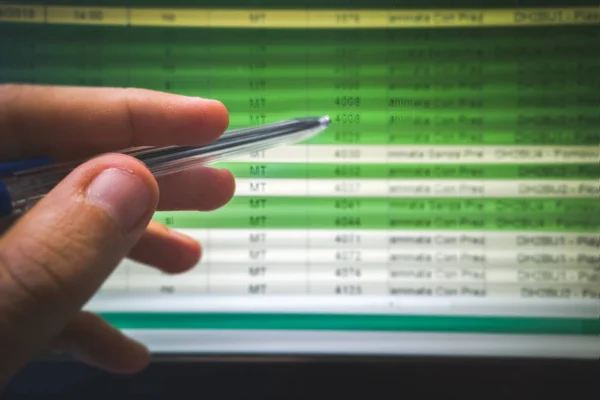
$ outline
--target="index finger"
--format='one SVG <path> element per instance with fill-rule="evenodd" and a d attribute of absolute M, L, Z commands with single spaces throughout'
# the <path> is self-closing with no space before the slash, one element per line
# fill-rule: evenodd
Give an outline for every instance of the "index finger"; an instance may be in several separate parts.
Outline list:
<path fill-rule="evenodd" d="M 135 146 L 202 145 L 217 139 L 225 130 L 229 123 L 228 111 L 221 102 L 197 97 L 189 97 L 143 89 L 127 88 L 101 88 L 19 85 L 0 85 L 0 159 L 11 159 L 41 156 L 49 156 L 58 161 L 85 157 Z"/>

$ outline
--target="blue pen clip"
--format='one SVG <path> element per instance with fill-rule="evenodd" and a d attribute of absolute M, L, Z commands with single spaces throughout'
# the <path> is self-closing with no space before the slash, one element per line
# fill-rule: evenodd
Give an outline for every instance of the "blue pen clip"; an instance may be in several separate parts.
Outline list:
<path fill-rule="evenodd" d="M 27 159 L 3 162 L 0 162 L 0 177 L 11 176 L 18 172 L 24 171 L 30 169 L 46 166 L 50 165 L 54 163 L 53 159 L 49 157 L 37 157 Z"/>
<path fill-rule="evenodd" d="M 54 164 L 54 160 L 49 157 L 36 157 L 27 159 L 3 162 L 0 162 L 0 177 L 7 177 L 12 176 L 17 173 L 31 169 L 38 168 Z M 12 201 L 9 190 L 4 183 L 0 180 L 0 216 L 2 216 L 10 213 L 12 209 Z"/>

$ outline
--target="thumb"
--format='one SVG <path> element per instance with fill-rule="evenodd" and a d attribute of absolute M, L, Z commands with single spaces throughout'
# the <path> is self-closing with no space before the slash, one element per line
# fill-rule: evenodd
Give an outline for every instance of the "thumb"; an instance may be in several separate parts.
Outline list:
<path fill-rule="evenodd" d="M 0 355 L 0 385 L 21 368 L 31 355 L 61 331 L 93 295 L 140 238 L 145 230 L 156 208 L 159 196 L 157 183 L 146 167 L 133 158 L 116 154 L 99 157 L 77 168 L 14 225 L 0 240 Z"/>

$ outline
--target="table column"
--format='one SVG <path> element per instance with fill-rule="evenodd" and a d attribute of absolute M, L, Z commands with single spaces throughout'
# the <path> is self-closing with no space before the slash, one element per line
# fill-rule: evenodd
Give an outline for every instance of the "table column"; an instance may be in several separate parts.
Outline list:
<path fill-rule="evenodd" d="M 477 154 L 483 138 L 482 127 L 484 123 L 482 111 L 486 106 L 484 82 L 484 65 L 485 45 L 472 40 L 480 34 L 470 31 L 443 32 L 430 30 L 414 31 L 397 29 L 388 31 L 388 136 L 389 144 L 387 156 L 389 193 L 389 242 L 390 294 L 396 295 L 441 296 L 485 296 L 486 259 L 482 228 L 474 214 L 476 207 L 462 201 L 460 197 L 472 199 L 470 203 L 479 204 L 484 192 L 482 170 L 475 166 L 460 166 L 460 154 Z M 453 222 L 456 216 L 464 216 L 461 222 L 468 231 L 461 233 Z M 422 228 L 441 231 L 437 236 Z M 453 156 L 456 164 L 450 164 Z"/>
<path fill-rule="evenodd" d="M 329 129 L 310 142 L 309 151 L 309 227 L 310 280 L 309 289 L 310 294 L 348 296 L 385 294 L 386 284 L 385 220 L 387 212 L 385 180 L 385 149 L 372 149 L 371 144 L 382 143 L 385 139 L 386 114 L 385 82 L 382 78 L 385 68 L 385 35 L 380 31 L 343 29 L 333 32 L 309 31 L 310 39 L 321 44 L 310 49 L 309 62 L 309 110 L 312 115 L 330 115 L 333 123 Z"/>
<path fill-rule="evenodd" d="M 206 98 L 210 96 L 211 60 L 211 34 L 209 29 L 192 29 L 168 27 L 162 28 L 154 28 L 136 27 L 130 33 L 131 41 L 129 59 L 133 60 L 129 67 L 130 84 L 134 87 L 138 87 L 190 96 Z"/>
<path fill-rule="evenodd" d="M 306 266 L 307 262 L 306 243 L 306 236 L 302 227 L 286 229 L 270 228 L 264 229 L 249 228 L 243 229 L 211 229 L 211 239 L 207 262 L 210 267 L 210 293 L 216 295 L 302 295 L 306 293 Z"/>
<path fill-rule="evenodd" d="M 210 252 L 208 261 L 210 268 L 210 290 L 212 294 L 275 295 L 306 293 L 307 267 L 306 205 L 304 199 L 307 194 L 306 151 L 303 147 L 289 146 L 275 151 L 294 154 L 283 162 L 271 151 L 261 151 L 217 165 L 229 169 L 236 178 L 236 197 L 230 204 L 215 212 L 215 224 L 210 233 Z M 212 82 L 212 95 L 225 103 L 231 114 L 230 128 L 243 128 L 306 115 L 306 49 L 302 44 L 290 47 L 289 42 L 297 40 L 297 32 L 277 31 L 254 29 L 241 36 L 235 31 L 221 31 L 213 45 L 213 57 L 216 77 Z"/>

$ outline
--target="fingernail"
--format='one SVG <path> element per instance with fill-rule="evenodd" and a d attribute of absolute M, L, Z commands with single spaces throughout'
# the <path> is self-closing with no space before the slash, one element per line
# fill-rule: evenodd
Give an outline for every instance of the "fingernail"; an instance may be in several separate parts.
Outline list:
<path fill-rule="evenodd" d="M 95 178 L 89 187 L 87 193 L 87 197 L 90 202 L 101 208 L 115 220 L 126 233 L 132 230 L 140 223 L 141 218 L 147 214 L 151 205 L 152 194 L 150 188 L 144 183 L 142 179 L 131 173 L 122 169 L 112 168 L 104 171 Z"/>

